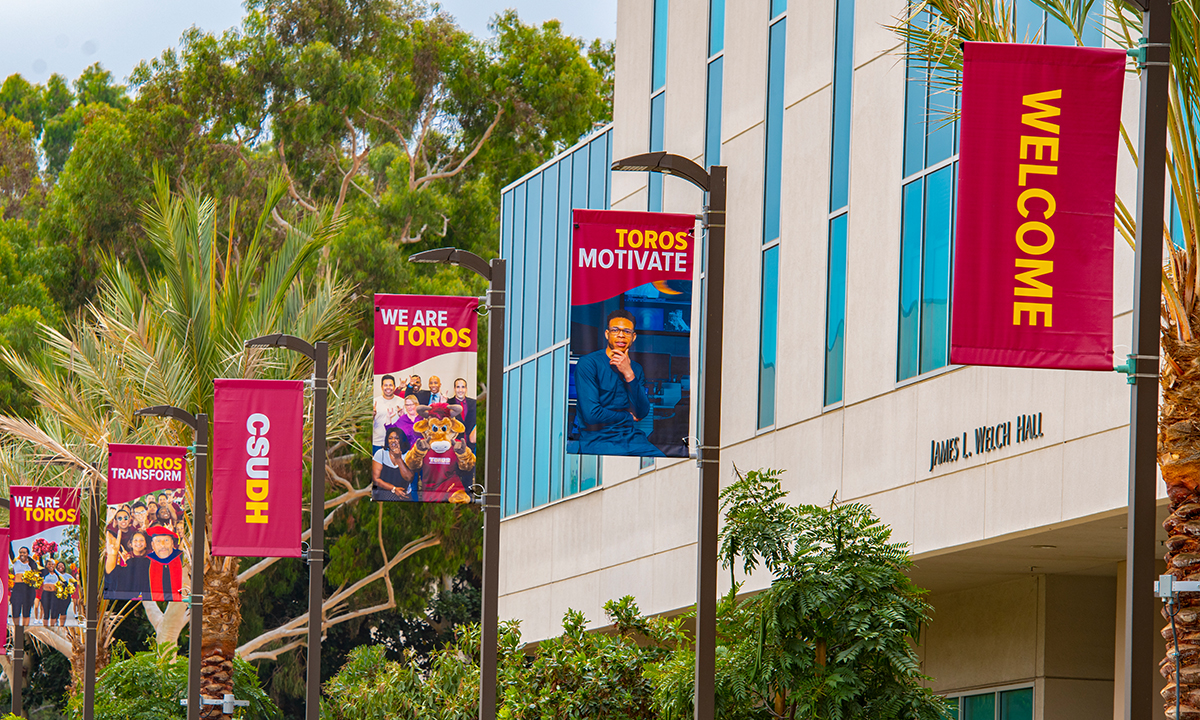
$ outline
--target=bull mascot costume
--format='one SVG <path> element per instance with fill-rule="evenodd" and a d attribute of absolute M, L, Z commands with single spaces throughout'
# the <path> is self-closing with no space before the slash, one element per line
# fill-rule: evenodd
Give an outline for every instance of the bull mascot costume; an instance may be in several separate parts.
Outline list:
<path fill-rule="evenodd" d="M 420 419 L 412 427 L 421 435 L 404 457 L 405 464 L 413 471 L 421 470 L 419 493 L 421 501 L 434 502 L 468 503 L 472 500 L 462 480 L 463 476 L 471 477 L 476 464 L 476 456 L 461 436 L 465 431 L 465 426 L 458 418 L 462 413 L 462 406 L 454 404 L 437 403 L 430 406 L 420 406 L 417 410 Z"/>

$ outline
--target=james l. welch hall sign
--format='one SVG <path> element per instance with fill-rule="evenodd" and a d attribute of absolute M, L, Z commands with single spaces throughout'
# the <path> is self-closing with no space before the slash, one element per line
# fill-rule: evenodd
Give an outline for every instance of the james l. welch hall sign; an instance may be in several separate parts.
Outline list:
<path fill-rule="evenodd" d="M 943 464 L 1002 449 L 1016 443 L 1026 442 L 1043 437 L 1042 413 L 1018 415 L 1014 421 L 1006 421 L 993 425 L 975 428 L 973 433 L 974 439 L 973 448 L 968 446 L 970 430 L 949 439 L 931 441 L 931 450 L 930 471 Z"/>

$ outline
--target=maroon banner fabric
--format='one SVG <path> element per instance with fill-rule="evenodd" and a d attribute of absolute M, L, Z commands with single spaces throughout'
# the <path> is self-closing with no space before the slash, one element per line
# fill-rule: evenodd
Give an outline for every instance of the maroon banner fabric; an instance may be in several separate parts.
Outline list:
<path fill-rule="evenodd" d="M 1118 50 L 1036 45 L 967 42 L 964 47 L 961 135 L 950 359 L 955 364 L 1099 370 L 1112 371 L 1114 197 L 1125 52 Z"/>
<path fill-rule="evenodd" d="M 109 448 L 107 500 L 107 512 L 104 539 L 105 575 L 103 597 L 110 599 L 183 602 L 185 593 L 184 578 L 188 573 L 182 546 L 184 526 L 186 447 L 118 444 L 110 443 Z"/>
<path fill-rule="evenodd" d="M 303 432 L 304 418 L 302 381 L 234 379 L 215 379 L 214 384 L 213 439 L 211 454 L 213 470 L 212 514 L 213 528 L 211 551 L 214 556 L 263 557 L 299 557 L 301 553 L 301 510 L 303 490 Z"/>
<path fill-rule="evenodd" d="M 13 579 L 10 575 L 9 566 L 10 553 L 9 528 L 0 528 L 0 577 L 7 580 L 0 589 L 0 602 L 4 608 L 9 606 L 10 595 L 13 584 Z M 7 644 L 7 622 L 1 622 L 0 627 L 0 646 Z"/>
<path fill-rule="evenodd" d="M 470 503 L 475 482 L 477 435 L 477 396 L 478 297 L 377 294 L 375 298 L 375 331 L 372 436 L 372 498 L 381 501 Z"/>
<path fill-rule="evenodd" d="M 692 303 L 696 221 L 693 215 L 576 209 L 574 215 L 571 280 L 569 394 L 567 414 L 567 452 L 574 454 L 656 457 L 689 457 L 690 424 Z"/>
<path fill-rule="evenodd" d="M 80 491 L 75 488 L 40 486 L 10 486 L 10 537 L 13 554 L 10 567 L 14 577 L 10 592 L 9 619 L 13 624 L 51 626 L 78 626 L 82 624 L 79 588 L 79 517 Z"/>

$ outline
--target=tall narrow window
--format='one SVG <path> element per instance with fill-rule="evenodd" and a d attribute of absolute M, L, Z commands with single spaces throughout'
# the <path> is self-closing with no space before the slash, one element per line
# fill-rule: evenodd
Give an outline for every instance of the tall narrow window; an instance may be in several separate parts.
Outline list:
<path fill-rule="evenodd" d="M 669 0 L 654 0 L 650 123 L 649 134 L 649 150 L 653 152 L 663 150 L 665 115 L 665 90 L 667 47 L 667 33 Z M 652 212 L 660 212 L 662 208 L 663 177 L 661 173 L 649 173 L 648 186 L 648 210 Z"/>
<path fill-rule="evenodd" d="M 824 400 L 825 406 L 843 401 L 844 350 L 845 335 L 847 231 L 849 208 L 850 142 L 853 88 L 853 42 L 854 0 L 838 0 L 836 8 L 833 79 L 832 85 L 833 109 L 831 121 L 830 208 L 828 236 Z"/>
<path fill-rule="evenodd" d="M 710 0 L 706 103 L 705 143 L 704 166 L 720 165 L 721 137 L 721 121 L 723 90 L 724 30 L 725 0 Z"/>
<path fill-rule="evenodd" d="M 905 111 L 905 134 L 904 179 L 902 187 L 902 215 L 899 326 L 897 349 L 897 381 L 944 367 L 948 362 L 948 342 L 954 235 L 953 214 L 956 179 L 958 122 L 949 120 L 958 102 L 957 94 L 946 91 L 930 78 L 928 69 L 910 61 L 908 66 Z M 1021 24 L 1030 22 L 1018 0 L 1014 18 L 1021 38 Z M 924 12 L 918 20 L 927 25 L 931 18 Z"/>
<path fill-rule="evenodd" d="M 760 357 L 757 428 L 762 429 L 775 424 L 776 396 L 776 365 L 778 310 L 778 262 L 780 235 L 782 156 L 787 21 L 786 12 L 786 0 L 770 0 L 768 59 L 768 76 L 765 127 L 762 271 L 760 314 Z"/>

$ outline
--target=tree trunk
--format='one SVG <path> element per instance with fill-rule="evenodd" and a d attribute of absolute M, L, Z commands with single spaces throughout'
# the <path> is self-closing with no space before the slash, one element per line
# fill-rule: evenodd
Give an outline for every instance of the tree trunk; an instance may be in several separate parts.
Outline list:
<path fill-rule="evenodd" d="M 221 699 L 227 693 L 233 694 L 233 663 L 241 620 L 239 590 L 237 575 L 239 566 L 237 558 L 215 558 L 209 557 L 204 575 L 205 595 L 203 613 L 203 629 L 201 675 L 201 695 L 206 698 Z M 200 716 L 205 720 L 220 720 L 231 717 L 222 712 L 219 706 L 205 705 Z"/>
<path fill-rule="evenodd" d="M 1168 536 L 1165 556 L 1167 572 L 1178 580 L 1200 580 L 1200 342 L 1183 343 L 1164 333 L 1163 350 L 1169 361 L 1163 367 L 1163 393 L 1159 419 L 1158 458 L 1170 501 L 1171 513 L 1164 523 Z M 1164 606 L 1163 613 L 1168 622 L 1162 633 L 1167 641 L 1167 655 L 1160 664 L 1160 671 L 1169 683 L 1163 691 L 1165 715 L 1176 720 L 1200 720 L 1200 597 L 1190 593 L 1181 595 L 1172 633 L 1170 615 Z M 1176 689 L 1174 649 L 1177 640 L 1180 653 L 1180 717 L 1176 718 Z"/>

